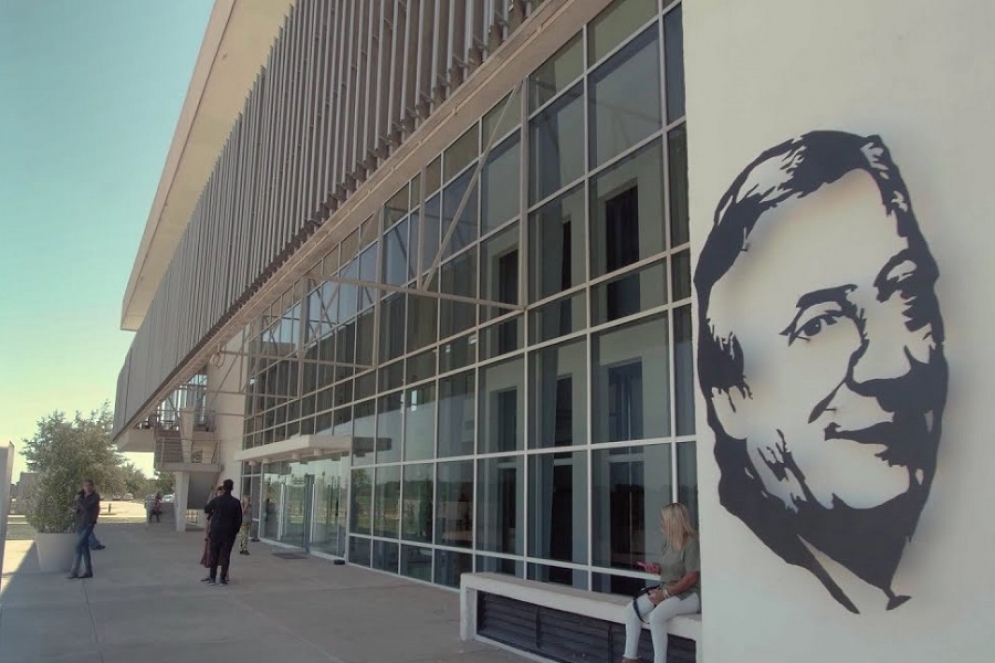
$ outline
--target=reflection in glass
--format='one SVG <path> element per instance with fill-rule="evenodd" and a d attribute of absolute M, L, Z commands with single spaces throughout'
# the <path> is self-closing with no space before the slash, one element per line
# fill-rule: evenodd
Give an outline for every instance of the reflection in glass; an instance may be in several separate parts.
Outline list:
<path fill-rule="evenodd" d="M 401 356 L 405 349 L 405 320 L 406 296 L 401 293 L 393 293 L 386 296 L 381 302 L 380 317 L 380 343 L 379 350 L 381 363 Z"/>
<path fill-rule="evenodd" d="M 587 437 L 587 340 L 582 338 L 557 346 L 547 347 L 532 353 L 530 360 L 530 429 L 530 448 L 545 448 L 586 444 Z"/>
<path fill-rule="evenodd" d="M 581 291 L 549 303 L 530 311 L 530 333 L 533 343 L 549 340 L 587 328 L 587 291 Z"/>
<path fill-rule="evenodd" d="M 589 82 L 589 104 L 591 168 L 595 167 L 635 145 L 661 128 L 660 70 L 658 30 L 654 24 L 592 73 Z"/>
<path fill-rule="evenodd" d="M 476 572 L 497 573 L 521 578 L 523 575 L 523 563 L 517 560 L 480 555 L 476 555 Z"/>
<path fill-rule="evenodd" d="M 587 564 L 587 456 L 585 451 L 552 453 L 528 456 L 529 468 L 529 508 L 530 520 L 529 555 L 535 557 Z"/>
<path fill-rule="evenodd" d="M 584 68 L 581 35 L 579 34 L 536 69 L 534 73 L 529 77 L 528 86 L 530 112 L 534 111 L 551 99 L 561 90 L 580 76 Z"/>
<path fill-rule="evenodd" d="M 413 546 L 401 545 L 400 570 L 401 575 L 412 578 L 430 582 L 432 578 L 432 549 Z"/>
<path fill-rule="evenodd" d="M 408 384 L 417 382 L 432 377 L 436 374 L 436 360 L 437 350 L 434 347 L 420 354 L 408 358 L 406 368 L 406 381 Z"/>
<path fill-rule="evenodd" d="M 314 475 L 314 509 L 311 542 L 311 547 L 318 552 L 344 557 L 346 553 L 346 535 L 347 525 L 346 520 L 348 497 L 348 483 L 349 473 L 347 456 L 337 456 L 310 463 L 311 471 Z"/>
<path fill-rule="evenodd" d="M 696 449 L 695 441 L 677 443 L 677 500 L 688 508 L 693 526 L 697 529 L 699 509 L 698 504 Z"/>
<path fill-rule="evenodd" d="M 588 65 L 594 64 L 602 58 L 649 21 L 657 13 L 657 0 L 615 0 L 588 25 Z"/>
<path fill-rule="evenodd" d="M 520 88 L 516 86 L 513 97 L 510 101 L 507 96 L 484 115 L 482 122 L 482 143 L 486 145 L 492 139 L 500 139 L 513 129 L 521 124 L 521 97 Z M 507 112 L 503 111 L 507 104 Z"/>
<path fill-rule="evenodd" d="M 351 535 L 349 538 L 349 562 L 354 565 L 370 567 L 371 547 L 371 543 L 370 539 Z"/>
<path fill-rule="evenodd" d="M 477 248 L 472 248 L 440 267 L 441 291 L 450 294 L 476 298 L 477 294 Z M 440 303 L 440 324 L 442 337 L 446 338 L 459 333 L 475 326 L 477 322 L 477 305 L 473 304 L 444 299 Z"/>
<path fill-rule="evenodd" d="M 405 433 L 405 443 L 404 460 L 410 460 L 433 459 L 435 451 L 435 384 L 429 384 L 417 388 L 408 390 L 406 394 Z"/>
<path fill-rule="evenodd" d="M 370 534 L 372 520 L 371 516 L 373 488 L 373 469 L 353 469 L 351 478 L 352 484 L 350 508 L 350 533 Z"/>
<path fill-rule="evenodd" d="M 519 224 L 516 222 L 506 229 L 482 242 L 481 247 L 481 299 L 511 304 L 517 304 L 519 299 Z M 496 307 L 483 307 L 483 319 L 487 320 L 503 315 L 508 310 Z"/>
<path fill-rule="evenodd" d="M 440 462 L 437 467 L 437 509 L 435 542 L 442 545 L 469 548 L 473 542 L 473 461 Z"/>
<path fill-rule="evenodd" d="M 434 582 L 446 586 L 458 588 L 460 584 L 460 576 L 464 573 L 472 573 L 472 556 L 468 553 L 461 553 L 445 550 L 436 550 L 435 557 L 435 575 Z"/>
<path fill-rule="evenodd" d="M 478 238 L 478 207 L 477 194 L 478 190 L 476 186 L 467 194 L 467 188 L 473 175 L 472 169 L 464 173 L 445 188 L 443 196 L 443 215 L 441 228 L 442 238 L 445 239 L 447 233 L 451 233 L 442 256 L 445 260 L 472 243 Z M 450 228 L 465 197 L 467 199 L 453 229 Z M 429 260 L 435 259 L 434 254 Z"/>
<path fill-rule="evenodd" d="M 659 525 L 660 509 L 671 500 L 671 444 L 657 444 L 653 445 L 597 450 L 592 453 L 592 560 L 594 565 L 632 570 L 637 562 L 657 557 L 663 540 Z"/>
<path fill-rule="evenodd" d="M 674 311 L 674 361 L 676 435 L 690 435 L 695 433 L 694 384 L 694 368 L 692 338 L 692 327 L 690 306 L 684 306 Z"/>
<path fill-rule="evenodd" d="M 669 132 L 668 137 L 668 189 L 670 200 L 671 247 L 679 247 L 689 241 L 689 229 L 688 174 L 686 125 L 682 124 Z"/>
<path fill-rule="evenodd" d="M 583 87 L 578 84 L 530 121 L 529 130 L 530 139 L 529 148 L 529 203 L 533 204 L 541 201 L 582 176 L 585 170 L 584 141 L 578 138 L 584 134 Z"/>
<path fill-rule="evenodd" d="M 438 339 L 437 321 L 438 299 L 424 296 L 408 295 L 408 351 L 415 351 L 435 343 Z"/>
<path fill-rule="evenodd" d="M 372 399 L 356 404 L 354 411 L 352 450 L 352 465 L 364 465 L 373 464 L 375 457 L 375 430 L 376 426 L 375 409 L 375 399 Z"/>
<path fill-rule="evenodd" d="M 655 141 L 650 146 L 616 164 L 593 180 L 590 187 L 591 229 L 591 275 L 594 277 L 609 273 L 662 252 L 666 247 L 663 188 L 661 184 L 663 177 L 663 157 L 660 145 Z"/>
<path fill-rule="evenodd" d="M 673 296 L 675 302 L 685 299 L 690 298 L 691 292 L 690 250 L 674 254 L 672 261 L 672 270 Z"/>
<path fill-rule="evenodd" d="M 444 178 L 447 182 L 454 176 L 468 166 L 478 156 L 478 126 L 476 123 L 449 147 L 445 151 L 443 155 L 444 171 Z"/>
<path fill-rule="evenodd" d="M 528 282 L 531 301 L 537 301 L 584 282 L 586 273 L 585 212 L 584 189 L 580 187 L 548 203 L 529 217 L 529 257 Z"/>
<path fill-rule="evenodd" d="M 673 122 L 683 116 L 685 112 L 684 70 L 683 53 L 682 7 L 678 6 L 664 17 L 665 64 L 666 80 L 667 112 L 668 123 Z"/>
<path fill-rule="evenodd" d="M 422 215 L 422 245 L 420 249 L 420 272 L 424 273 L 432 264 L 439 250 L 441 235 L 441 196 L 437 194 L 426 201 L 424 213 Z"/>
<path fill-rule="evenodd" d="M 519 450 L 524 448 L 524 379 L 524 360 L 519 358 L 514 360 L 486 366 L 480 369 L 479 401 L 479 419 L 480 453 L 486 453 Z"/>
<path fill-rule="evenodd" d="M 475 383 L 473 370 L 440 380 L 438 453 L 440 457 L 470 455 L 474 452 L 475 394 Z"/>
<path fill-rule="evenodd" d="M 440 347 L 439 369 L 440 373 L 444 373 L 466 367 L 476 361 L 476 336 L 471 334 L 445 341 Z"/>
<path fill-rule="evenodd" d="M 403 468 L 402 521 L 402 538 L 406 540 L 431 543 L 432 537 L 433 509 L 433 476 L 434 466 L 430 463 L 406 465 Z"/>
<path fill-rule="evenodd" d="M 401 415 L 402 403 L 402 392 L 397 392 L 380 397 L 378 404 L 376 447 L 377 463 L 394 462 L 401 460 L 402 432 L 402 419 Z"/>
<path fill-rule="evenodd" d="M 481 550 L 521 555 L 523 551 L 524 505 L 523 489 L 524 481 L 523 470 L 524 464 L 522 455 L 489 459 L 478 461 L 477 542 L 477 548 Z"/>
<path fill-rule="evenodd" d="M 597 325 L 639 313 L 667 303 L 667 266 L 666 259 L 640 269 L 598 284 L 592 288 L 592 324 Z"/>
<path fill-rule="evenodd" d="M 528 564 L 528 579 L 543 582 L 547 582 L 565 585 L 584 590 L 588 589 L 588 572 L 584 570 L 575 569 L 564 567 L 551 566 L 536 564 Z"/>
<path fill-rule="evenodd" d="M 393 573 L 398 573 L 399 553 L 399 545 L 393 542 L 379 541 L 373 541 L 372 556 L 372 568 Z"/>
<path fill-rule="evenodd" d="M 400 466 L 395 466 L 377 467 L 376 472 L 376 486 L 374 503 L 375 513 L 373 528 L 373 535 L 393 538 L 397 538 L 399 533 Z"/>
<path fill-rule="evenodd" d="M 486 327 L 479 331 L 480 360 L 491 359 L 520 350 L 524 343 L 524 315 L 516 315 Z"/>
<path fill-rule="evenodd" d="M 594 442 L 609 442 L 664 437 L 670 435 L 669 338 L 667 315 L 659 315 L 608 330 L 592 337 L 592 415 L 593 426 L 592 437 Z"/>

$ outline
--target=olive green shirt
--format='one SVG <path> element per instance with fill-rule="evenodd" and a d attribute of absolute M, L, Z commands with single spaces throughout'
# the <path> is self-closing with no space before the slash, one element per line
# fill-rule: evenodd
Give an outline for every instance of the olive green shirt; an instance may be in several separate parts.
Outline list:
<path fill-rule="evenodd" d="M 694 537 L 687 541 L 684 547 L 680 550 L 672 549 L 667 541 L 663 543 L 660 564 L 660 581 L 664 588 L 669 587 L 691 572 L 700 572 L 700 554 L 698 538 Z M 700 594 L 700 575 L 698 580 L 688 589 L 677 596 L 682 599 L 694 594 Z"/>

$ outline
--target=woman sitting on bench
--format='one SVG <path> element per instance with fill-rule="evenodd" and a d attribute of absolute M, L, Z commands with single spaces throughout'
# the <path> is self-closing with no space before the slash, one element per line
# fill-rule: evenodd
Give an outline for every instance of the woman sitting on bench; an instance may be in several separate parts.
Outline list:
<path fill-rule="evenodd" d="M 623 663 L 638 663 L 638 646 L 643 623 L 648 623 L 654 649 L 654 663 L 666 663 L 669 620 L 678 615 L 695 613 L 700 610 L 700 557 L 698 537 L 691 526 L 687 507 L 678 503 L 672 503 L 662 508 L 660 525 L 664 538 L 660 564 L 640 562 L 639 566 L 649 572 L 660 575 L 660 585 L 646 590 L 625 607 L 626 640 Z"/>

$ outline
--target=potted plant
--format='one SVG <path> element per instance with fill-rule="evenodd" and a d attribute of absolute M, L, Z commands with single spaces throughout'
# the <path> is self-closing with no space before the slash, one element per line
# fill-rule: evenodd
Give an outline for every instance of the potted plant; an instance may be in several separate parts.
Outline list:
<path fill-rule="evenodd" d="M 112 418 L 109 406 L 105 404 L 101 409 L 91 413 L 88 417 L 78 413 L 71 420 L 59 411 L 40 419 L 34 438 L 24 440 L 24 453 L 29 469 L 41 473 L 27 505 L 27 522 L 36 529 L 35 541 L 42 571 L 67 572 L 71 567 L 76 537 L 74 530 L 74 502 L 84 478 L 94 481 L 97 491 L 110 495 L 123 487 L 121 456 L 117 453 L 111 438 Z"/>
<path fill-rule="evenodd" d="M 71 507 L 75 498 L 75 490 L 73 484 L 66 484 L 62 472 L 43 472 L 29 497 L 26 520 L 36 530 L 35 542 L 40 567 L 43 572 L 68 572 L 72 564 L 76 539 L 73 526 L 74 519 Z"/>

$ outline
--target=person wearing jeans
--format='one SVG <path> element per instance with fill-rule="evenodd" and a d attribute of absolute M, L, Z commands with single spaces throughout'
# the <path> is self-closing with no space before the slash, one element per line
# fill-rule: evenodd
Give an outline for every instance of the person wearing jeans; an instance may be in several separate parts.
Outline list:
<path fill-rule="evenodd" d="M 98 540 L 94 533 L 94 528 L 92 528 L 88 540 L 88 544 L 91 550 L 102 550 L 106 547 Z"/>
<path fill-rule="evenodd" d="M 90 550 L 90 539 L 99 514 L 100 506 L 100 496 L 94 489 L 93 481 L 88 479 L 83 481 L 81 490 L 78 494 L 73 508 L 76 539 L 74 559 L 68 579 L 87 578 L 93 578 L 93 571 Z"/>
<path fill-rule="evenodd" d="M 654 650 L 654 663 L 666 663 L 668 636 L 668 621 L 678 615 L 697 613 L 700 609 L 700 553 L 697 535 L 691 526 L 688 511 L 684 505 L 675 502 L 664 507 L 661 513 L 661 529 L 665 537 L 660 564 L 640 563 L 641 568 L 660 575 L 660 585 L 639 596 L 627 605 L 624 611 L 626 638 L 623 663 L 636 663 L 638 659 L 638 648 L 643 623 L 648 623 Z"/>

